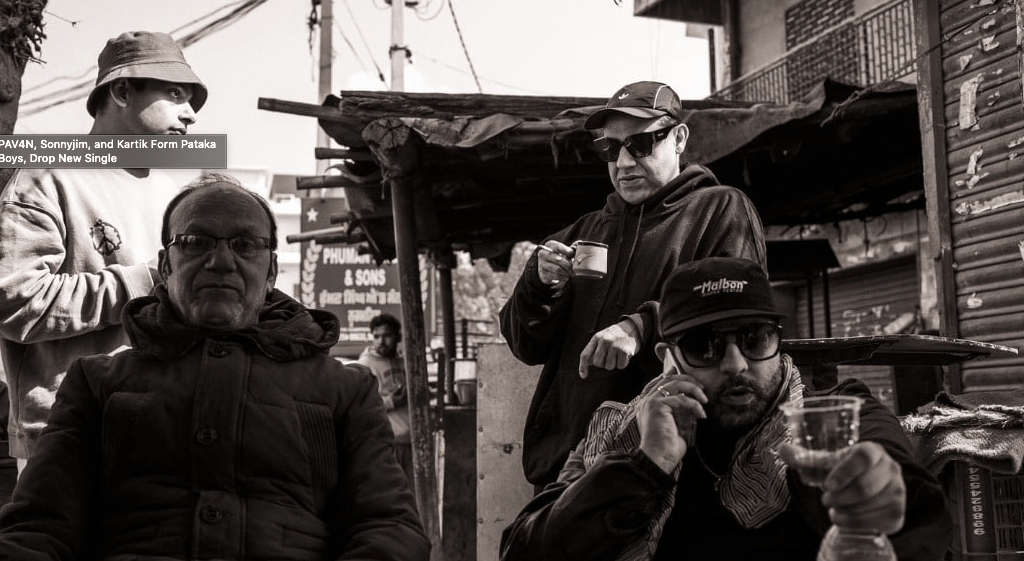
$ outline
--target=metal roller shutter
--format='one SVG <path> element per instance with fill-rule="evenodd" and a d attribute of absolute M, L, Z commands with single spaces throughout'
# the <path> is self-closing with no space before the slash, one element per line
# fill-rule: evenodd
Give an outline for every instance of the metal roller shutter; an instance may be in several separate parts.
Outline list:
<path fill-rule="evenodd" d="M 941 79 L 944 98 L 936 112 L 944 117 L 945 147 L 945 176 L 949 213 L 936 217 L 950 233 L 951 258 L 937 274 L 945 276 L 945 293 L 939 295 L 948 320 L 943 334 L 1024 349 L 1024 178 L 1024 108 L 1020 50 L 1024 42 L 1024 2 L 992 2 L 942 1 L 938 21 L 944 39 L 941 50 Z M 977 359 L 951 369 L 953 389 L 966 392 L 1020 388 L 1024 366 L 1024 355 L 1008 359 Z"/>
<path fill-rule="evenodd" d="M 877 335 L 885 334 L 887 326 L 894 325 L 916 310 L 920 300 L 919 278 L 915 254 L 904 257 L 830 273 L 831 333 L 834 337 Z M 839 366 L 839 379 L 852 377 L 859 379 L 869 386 L 878 398 L 889 405 L 893 403 L 892 367 L 884 365 Z M 796 318 L 789 318 L 797 333 L 788 337 L 809 338 L 806 286 L 795 286 Z M 814 334 L 819 337 L 825 334 L 822 293 L 816 286 L 813 290 L 815 320 Z"/>

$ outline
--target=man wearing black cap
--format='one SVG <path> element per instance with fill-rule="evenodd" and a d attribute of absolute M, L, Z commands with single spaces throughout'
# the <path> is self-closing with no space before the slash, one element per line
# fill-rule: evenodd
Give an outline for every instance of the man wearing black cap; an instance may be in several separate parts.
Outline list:
<path fill-rule="evenodd" d="M 155 268 L 161 212 L 179 189 L 169 176 L 156 170 L 140 169 L 19 170 L 0 195 L 0 348 L 10 389 L 11 409 L 8 425 L 11 453 L 23 468 L 46 421 L 54 396 L 71 361 L 83 355 L 106 353 L 128 343 L 120 325 L 120 310 L 129 299 L 148 294 L 158 276 Z M 186 61 L 176 42 L 167 33 L 127 32 L 109 40 L 99 56 L 96 85 L 86 101 L 86 109 L 94 119 L 91 134 L 185 134 L 207 97 L 207 90 Z"/>
<path fill-rule="evenodd" d="M 501 311 L 501 331 L 514 355 L 527 364 L 544 364 L 528 413 L 524 433 L 523 461 L 526 478 L 539 489 L 554 480 L 568 453 L 582 437 L 591 414 L 604 400 L 629 401 L 660 371 L 653 349 L 653 317 L 638 310 L 644 301 L 656 300 L 662 283 L 677 264 L 708 256 L 736 256 L 765 264 L 765 246 L 760 218 L 749 199 L 740 190 L 720 185 L 712 172 L 703 166 L 681 163 L 689 134 L 677 94 L 666 84 L 646 81 L 625 85 L 585 121 L 585 128 L 598 131 L 594 147 L 605 162 L 614 188 L 602 210 L 584 215 L 571 226 L 548 237 L 529 260 L 511 296 Z M 599 279 L 572 276 L 573 242 L 581 239 L 608 244 L 608 274 Z"/>
<path fill-rule="evenodd" d="M 586 435 L 564 465 L 558 480 L 533 499 L 502 535 L 501 560 L 616 559 L 814 560 L 825 530 L 834 522 L 855 531 L 887 533 L 901 561 L 942 559 L 952 527 L 940 484 L 911 458 L 911 446 L 897 419 L 857 380 L 847 380 L 829 393 L 861 397 L 860 438 L 830 471 L 822 489 L 804 486 L 794 468 L 807 466 L 797 459 L 779 404 L 802 401 L 805 393 L 799 373 L 788 355 L 780 353 L 780 318 L 766 274 L 757 263 L 735 258 L 708 258 L 679 266 L 665 283 L 659 303 L 646 304 L 657 310 L 661 342 L 656 345 L 664 370 L 628 404 L 610 402 L 601 406 L 592 418 Z"/>

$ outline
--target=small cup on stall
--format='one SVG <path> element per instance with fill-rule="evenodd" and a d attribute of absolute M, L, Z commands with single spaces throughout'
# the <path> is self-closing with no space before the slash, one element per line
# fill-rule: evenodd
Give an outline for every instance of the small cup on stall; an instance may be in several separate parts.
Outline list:
<path fill-rule="evenodd" d="M 583 240 L 579 240 L 574 244 L 575 248 L 575 254 L 573 258 L 573 271 L 575 276 L 593 278 L 599 279 L 604 277 L 607 272 L 607 260 L 608 248 L 607 244 Z"/>

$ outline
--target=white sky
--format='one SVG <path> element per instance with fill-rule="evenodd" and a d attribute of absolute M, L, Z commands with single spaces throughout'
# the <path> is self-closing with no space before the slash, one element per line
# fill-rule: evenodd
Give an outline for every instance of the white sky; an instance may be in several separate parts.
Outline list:
<path fill-rule="evenodd" d="M 701 99 L 709 94 L 707 41 L 685 37 L 686 24 L 634 17 L 632 0 L 532 0 L 530 0 L 419 0 L 418 10 L 404 9 L 404 43 L 412 51 L 412 64 L 404 66 L 406 92 L 478 93 L 447 3 L 452 1 L 465 44 L 485 94 L 607 97 L 623 84 L 646 78 L 670 83 L 684 99 Z M 318 104 L 318 34 L 311 36 L 306 22 L 311 10 L 311 0 L 270 0 L 244 18 L 185 49 L 185 56 L 211 92 L 190 133 L 228 134 L 228 167 L 263 169 L 276 173 L 311 175 L 317 171 L 313 152 L 318 127 L 314 118 L 257 110 L 258 97 Z M 224 6 L 240 4 L 234 0 L 49 0 L 45 16 L 47 39 L 43 42 L 42 64 L 30 63 L 23 78 L 23 102 L 71 85 L 77 79 L 95 79 L 96 57 L 108 38 L 132 29 L 171 32 Z M 390 84 L 391 13 L 384 0 L 334 0 L 333 61 L 333 90 L 389 90 L 377 77 L 377 67 Z M 88 132 L 91 124 L 83 99 L 19 118 L 15 133 L 27 134 Z"/>

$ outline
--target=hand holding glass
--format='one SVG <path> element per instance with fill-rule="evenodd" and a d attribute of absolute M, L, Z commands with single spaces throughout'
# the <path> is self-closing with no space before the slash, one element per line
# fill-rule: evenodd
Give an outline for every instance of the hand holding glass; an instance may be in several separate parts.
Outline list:
<path fill-rule="evenodd" d="M 822 487 L 831 471 L 843 458 L 845 450 L 856 443 L 859 437 L 861 399 L 853 396 L 823 396 L 804 398 L 802 405 L 787 403 L 780 406 L 789 428 L 792 442 L 797 448 L 796 460 L 799 465 L 797 469 L 802 481 L 809 486 Z M 817 557 L 817 561 L 895 561 L 896 557 L 891 543 L 885 535 L 875 531 L 855 531 L 832 525 L 824 536 Z"/>
<path fill-rule="evenodd" d="M 793 444 L 798 447 L 797 459 L 804 467 L 797 469 L 802 481 L 808 486 L 821 487 L 831 470 L 839 461 L 844 449 L 856 443 L 859 438 L 859 410 L 862 399 L 850 396 L 805 397 L 802 406 L 791 403 L 779 405 L 789 426 Z"/>

